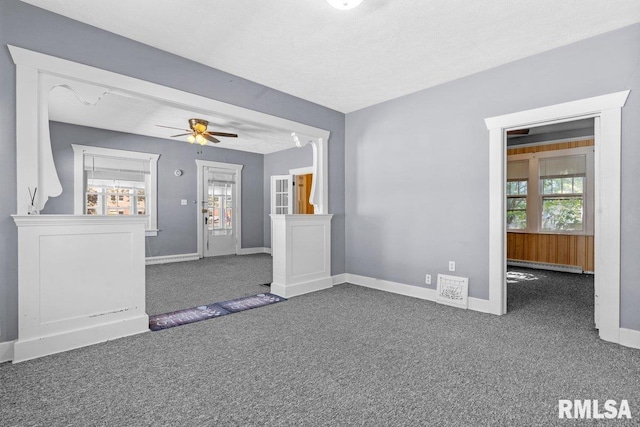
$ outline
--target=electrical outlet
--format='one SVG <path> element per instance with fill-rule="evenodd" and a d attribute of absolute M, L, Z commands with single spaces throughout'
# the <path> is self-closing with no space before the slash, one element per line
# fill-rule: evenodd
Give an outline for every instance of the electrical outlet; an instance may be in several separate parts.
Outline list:
<path fill-rule="evenodd" d="M 431 276 L 430 274 L 426 274 L 425 279 L 425 284 L 431 284 Z"/>
<path fill-rule="evenodd" d="M 186 206 L 188 203 L 187 199 L 181 199 L 181 204 L 182 206 Z"/>
<path fill-rule="evenodd" d="M 449 271 L 454 272 L 455 272 L 455 261 L 449 261 Z"/>

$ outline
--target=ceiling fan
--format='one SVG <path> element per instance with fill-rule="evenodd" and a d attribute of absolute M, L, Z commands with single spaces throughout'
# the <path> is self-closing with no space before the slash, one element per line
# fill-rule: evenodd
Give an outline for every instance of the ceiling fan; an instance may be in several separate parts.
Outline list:
<path fill-rule="evenodd" d="M 187 136 L 187 140 L 190 144 L 196 142 L 201 145 L 207 145 L 207 142 L 218 143 L 221 141 L 214 136 L 227 137 L 237 137 L 237 134 L 228 133 L 211 131 L 207 130 L 208 124 L 207 120 L 193 118 L 189 120 L 190 130 L 161 125 L 155 125 L 157 126 L 172 129 L 183 130 L 188 133 L 173 135 L 169 137 L 174 137 Z"/>

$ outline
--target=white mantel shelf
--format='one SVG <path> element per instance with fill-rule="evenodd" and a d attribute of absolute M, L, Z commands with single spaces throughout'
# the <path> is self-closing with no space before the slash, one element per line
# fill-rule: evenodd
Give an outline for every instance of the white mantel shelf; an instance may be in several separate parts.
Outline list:
<path fill-rule="evenodd" d="M 271 285 L 271 293 L 287 298 L 329 288 L 333 286 L 331 275 L 331 220 L 333 215 L 329 214 L 301 215 L 281 215 L 271 214 L 273 234 L 272 248 L 273 264 L 273 281 Z"/>
<path fill-rule="evenodd" d="M 18 230 L 19 267 L 18 272 L 18 339 L 14 345 L 14 363 L 126 336 L 148 331 L 148 317 L 145 312 L 145 217 L 65 215 L 13 215 Z"/>

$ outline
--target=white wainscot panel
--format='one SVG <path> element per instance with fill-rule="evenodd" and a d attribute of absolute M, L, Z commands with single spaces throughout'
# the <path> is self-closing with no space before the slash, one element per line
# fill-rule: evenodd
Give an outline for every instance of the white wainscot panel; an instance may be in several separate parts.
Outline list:
<path fill-rule="evenodd" d="M 19 231 L 19 322 L 18 339 L 15 344 L 13 361 L 17 362 L 142 332 L 148 331 L 148 317 L 145 312 L 145 265 L 144 250 L 145 218 L 53 215 L 13 216 Z"/>
<path fill-rule="evenodd" d="M 272 250 L 273 260 L 273 282 L 271 286 L 271 292 L 286 298 L 332 287 L 333 283 L 331 276 L 331 221 L 332 215 L 271 215 L 273 232 Z"/>

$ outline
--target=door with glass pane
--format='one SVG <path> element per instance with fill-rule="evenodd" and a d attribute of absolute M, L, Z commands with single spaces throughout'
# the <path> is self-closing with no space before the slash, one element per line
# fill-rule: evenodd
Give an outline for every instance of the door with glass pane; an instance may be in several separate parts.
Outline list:
<path fill-rule="evenodd" d="M 292 175 L 275 175 L 271 177 L 271 214 L 293 214 L 293 194 Z"/>
<path fill-rule="evenodd" d="M 205 176 L 206 182 L 203 214 L 204 228 L 204 256 L 214 256 L 236 254 L 236 227 L 235 173 L 209 168 Z"/>

